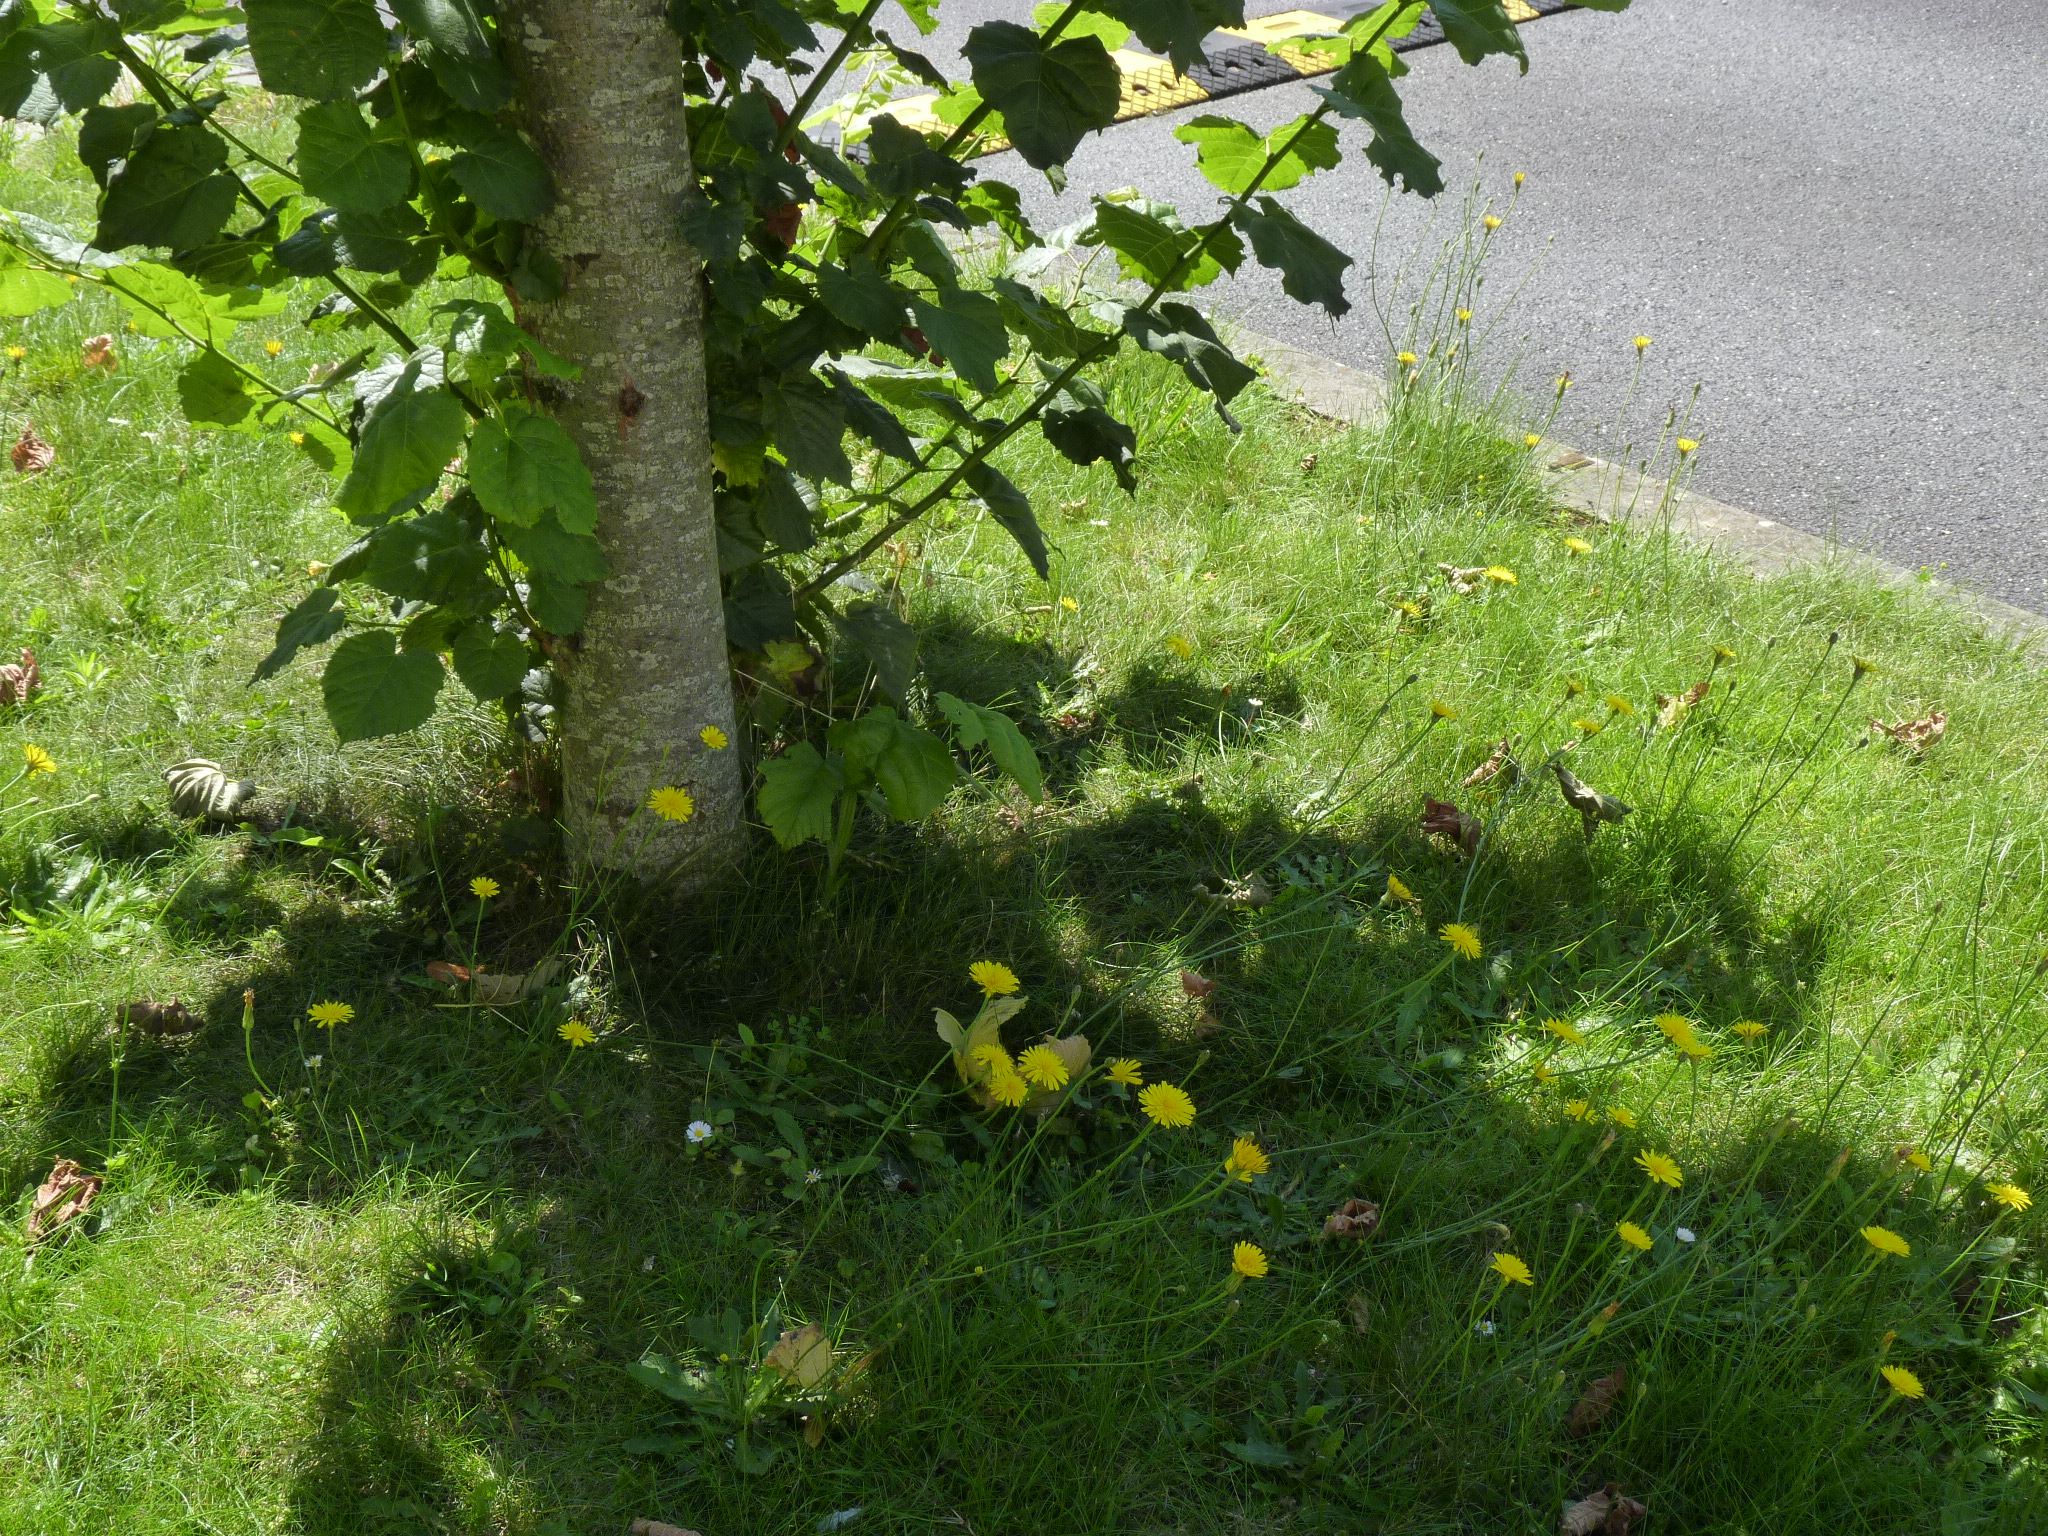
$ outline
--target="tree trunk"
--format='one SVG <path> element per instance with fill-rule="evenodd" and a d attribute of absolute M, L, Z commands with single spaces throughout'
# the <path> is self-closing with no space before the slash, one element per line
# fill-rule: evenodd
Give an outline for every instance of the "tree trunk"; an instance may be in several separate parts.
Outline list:
<path fill-rule="evenodd" d="M 585 629 L 556 659 L 565 687 L 560 746 L 571 857 L 645 878 L 701 879 L 736 853 L 741 843 L 741 784 L 736 750 L 707 747 L 702 732 L 735 733 L 722 610 L 712 495 L 699 259 L 680 234 L 680 216 L 693 183 L 680 40 L 666 24 L 664 0 L 505 0 L 499 7 L 502 48 L 520 80 L 525 125 L 554 179 L 560 202 L 534 230 L 542 248 L 562 263 L 566 289 L 560 301 L 525 306 L 522 316 L 545 343 L 581 367 L 582 379 L 566 385 L 555 411 L 594 474 L 598 510 L 596 533 L 611 567 L 609 578 L 592 587 Z M 686 820 L 664 819 L 646 808 L 653 790 L 684 788 L 695 805 Z"/>

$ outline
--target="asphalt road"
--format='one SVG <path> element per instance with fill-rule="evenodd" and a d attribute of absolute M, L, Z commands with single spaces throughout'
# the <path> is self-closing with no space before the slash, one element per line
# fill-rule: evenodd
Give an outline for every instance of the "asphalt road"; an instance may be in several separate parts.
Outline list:
<path fill-rule="evenodd" d="M 1498 58 L 1468 69 L 1447 46 L 1412 52 L 1402 90 L 1416 135 L 1443 159 L 1450 189 L 1436 206 L 1385 191 L 1361 153 L 1284 195 L 1295 212 L 1358 259 L 1348 285 L 1355 309 L 1335 325 L 1286 299 L 1273 276 L 1253 267 L 1207 291 L 1207 302 L 1244 325 L 1365 368 L 1384 369 L 1389 351 L 1366 272 L 1381 211 L 1377 286 L 1385 304 L 1401 256 L 1435 249 L 1461 187 L 1475 179 L 1500 203 L 1515 169 L 1529 174 L 1519 206 L 1495 237 L 1478 323 L 1498 322 L 1481 364 L 1543 398 L 1559 372 L 1575 378 L 1554 432 L 1599 454 L 1652 434 L 1668 406 L 1692 407 L 1702 492 L 2037 611 L 2048 611 L 2048 246 L 2048 5 L 2012 0 L 1939 8 L 1910 0 L 1639 0 L 1622 15 L 1569 11 L 1524 26 L 1530 73 Z M 1200 110 L 1223 111 L 1267 130 L 1316 104 L 1306 84 L 1291 84 L 1109 129 L 1082 145 L 1063 197 L 1011 155 L 990 158 L 987 172 L 1017 182 L 1042 228 L 1082 216 L 1089 192 L 1132 185 L 1205 218 L 1217 199 L 1171 129 Z M 920 44 L 947 73 L 966 72 L 957 50 L 975 21 L 1028 14 L 1023 0 L 945 0 L 940 31 Z M 1635 335 L 1652 336 L 1626 426 L 1615 426 L 1636 369 Z M 1363 149 L 1363 130 L 1345 129 L 1348 149 Z"/>

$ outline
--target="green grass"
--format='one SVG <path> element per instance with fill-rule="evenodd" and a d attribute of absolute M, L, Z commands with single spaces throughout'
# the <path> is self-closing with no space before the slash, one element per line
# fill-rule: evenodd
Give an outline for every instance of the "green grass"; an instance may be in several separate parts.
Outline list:
<path fill-rule="evenodd" d="M 2042 1246 L 2034 1215 L 1994 1217 L 1984 1180 L 2040 1181 L 2046 680 L 1948 610 L 1823 569 L 1764 584 L 1654 530 L 1572 529 L 1541 501 L 1519 435 L 1449 383 L 1412 392 L 1384 426 L 1344 433 L 1255 395 L 1235 437 L 1164 367 L 1127 364 L 1114 390 L 1141 437 L 1141 494 L 1032 450 L 1011 459 L 1059 548 L 1049 592 L 994 525 L 963 516 L 915 534 L 900 569 L 930 683 L 1026 720 L 1049 770 L 1049 802 L 1026 817 L 978 778 L 923 827 L 863 824 L 842 888 L 822 898 L 823 851 L 757 849 L 743 874 L 700 900 L 571 904 L 515 763 L 480 712 L 450 709 L 418 738 L 336 750 L 309 663 L 245 687 L 277 615 L 347 540 L 318 475 L 281 440 L 191 432 L 176 417 L 173 354 L 124 335 L 114 375 L 81 371 L 80 341 L 119 319 L 85 300 L 21 323 L 0 400 L 58 447 L 57 468 L 0 489 L 0 647 L 35 646 L 50 683 L 30 710 L 0 716 L 0 762 L 37 743 L 61 771 L 6 791 L 0 872 L 14 914 L 0 935 L 0 1163 L 22 1200 L 60 1155 L 107 1173 L 94 1213 L 30 1253 L 18 1218 L 0 1236 L 0 1531 L 598 1532 L 651 1516 L 718 1535 L 810 1531 L 835 1510 L 871 1531 L 1554 1531 L 1561 1503 L 1612 1479 L 1649 1503 L 1653 1531 L 2030 1531 L 2043 1519 Z M 1196 1126 L 1152 1133 L 1113 1091 L 1034 1139 L 957 1095 L 931 1013 L 975 1006 L 967 964 L 1010 963 L 1032 999 L 1007 1042 L 1073 1029 L 1194 1094 Z M 755 1474 L 716 1435 L 676 1455 L 627 1449 L 690 1426 L 625 1369 L 648 1351 L 717 1360 L 703 1318 L 773 1309 L 868 1360 L 815 1449 L 773 1410 L 748 1432 Z M 1571 750 L 1573 772 L 1636 809 L 1589 843 L 1549 783 L 1475 793 L 1458 784 L 1505 736 L 1538 764 L 1616 695 L 1636 709 Z M 173 822 L 158 774 L 197 753 L 261 782 L 256 824 L 310 829 L 320 846 Z M 577 984 L 520 1007 L 470 1011 L 424 981 L 430 959 L 519 967 L 564 946 Z M 818 1167 L 878 1150 L 915 1192 L 862 1173 L 803 1188 L 733 1165 L 734 1140 L 768 1148 L 796 1130 Z M 85 192 L 36 144 L 14 148 L 6 195 L 78 219 Z M 177 993 L 210 1021 L 189 1044 L 121 1039 L 114 1005 Z M 238 356 L 293 378 L 332 344 L 285 323 L 237 336 Z M 1919 760 L 1865 742 L 1864 722 L 1947 708 L 1948 738 Z M 1476 861 L 1419 833 L 1425 793 L 1491 818 Z M 1592 1435 L 1562 1431 L 1583 1386 L 1624 1364 L 1628 1392 Z M 1353 1195 L 1385 1210 L 1366 1243 L 1315 1242 L 1325 1214 Z M 1687 1066 L 1650 1022 L 1666 1008 L 1698 1020 L 1716 1055 Z M 1223 1187 L 1215 1170 L 1239 1133 L 1269 1149 L 1273 1173 Z M 1654 694 L 1715 683 L 1681 729 L 1650 729 Z M 1658 1195 L 1629 1159 L 1647 1147 L 1678 1158 L 1684 1186 Z M 1195 893 L 1257 876 L 1277 899 L 1236 910 Z M 1226 1289 L 1234 1242 L 1263 1246 L 1272 1275 Z M 1437 563 L 1515 572 L 1460 598 Z M 1911 1259 L 1881 1258 L 1856 1233 L 1876 1222 L 1910 1239 Z M 1888 1402 L 1881 1362 L 1908 1364 L 1929 1396 Z M 1498 1294 L 1494 1252 L 1525 1258 L 1537 1283 Z M 1453 960 L 1437 929 L 1476 925 L 1485 957 Z M 328 997 L 357 1009 L 331 1040 L 304 1021 Z M 553 1032 L 573 1011 L 601 1038 L 572 1054 Z M 1547 1018 L 1574 1020 L 1588 1042 L 1550 1054 Z M 1624 1216 L 1656 1234 L 1638 1258 L 1612 1236 Z M 1205 1007 L 1182 991 L 1183 967 L 1218 983 Z M 731 1113 L 704 1156 L 684 1128 Z M 485 911 L 464 890 L 479 873 L 505 887 Z M 1609 1106 L 1638 1121 L 1601 1150 Z M 1393 873 L 1420 908 L 1381 899 Z"/>

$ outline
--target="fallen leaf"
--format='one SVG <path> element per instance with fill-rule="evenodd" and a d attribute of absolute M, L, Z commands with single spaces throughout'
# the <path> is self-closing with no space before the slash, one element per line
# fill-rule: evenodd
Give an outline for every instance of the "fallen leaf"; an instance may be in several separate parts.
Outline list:
<path fill-rule="evenodd" d="M 55 459 L 55 449 L 38 436 L 32 424 L 27 424 L 11 451 L 11 461 L 16 472 L 22 474 L 40 474 L 53 466 Z"/>
<path fill-rule="evenodd" d="M 65 1223 L 87 1211 L 104 1184 L 101 1176 L 84 1174 L 80 1164 L 70 1159 L 57 1159 L 48 1177 L 36 1191 L 27 1226 L 27 1239 L 32 1245 Z"/>
<path fill-rule="evenodd" d="M 1689 710 L 1705 698 L 1710 689 L 1711 679 L 1703 680 L 1681 694 L 1676 695 L 1654 694 L 1658 709 L 1656 721 L 1658 729 L 1669 729 L 1678 723 Z"/>
<path fill-rule="evenodd" d="M 101 334 L 86 339 L 82 346 L 81 364 L 85 369 L 112 372 L 118 368 L 119 362 L 114 350 L 114 337 L 110 334 Z"/>
<path fill-rule="evenodd" d="M 1193 889 L 1197 895 L 1219 906 L 1248 909 L 1264 908 L 1274 900 L 1274 893 L 1260 874 L 1255 874 L 1245 879 L 1225 879 L 1221 891 L 1211 890 L 1206 884 L 1198 883 Z"/>
<path fill-rule="evenodd" d="M 1623 802 L 1587 787 L 1559 763 L 1551 763 L 1565 801 L 1582 815 L 1586 840 L 1590 843 L 1601 821 L 1619 823 L 1634 809 Z"/>
<path fill-rule="evenodd" d="M 453 984 L 466 983 L 472 979 L 472 973 L 467 967 L 451 962 L 437 960 L 428 962 L 425 968 L 426 974 L 430 980 L 443 984 Z"/>
<path fill-rule="evenodd" d="M 1567 450 L 1551 462 L 1550 468 L 1554 470 L 1574 470 L 1593 463 L 1593 459 L 1576 450 Z"/>
<path fill-rule="evenodd" d="M 25 704 L 41 686 L 39 667 L 32 649 L 25 648 L 21 651 L 19 662 L 0 665 L 0 705 Z"/>
<path fill-rule="evenodd" d="M 1028 1004 L 1028 995 L 989 997 L 970 1025 L 964 1029 L 956 1018 L 944 1009 L 934 1009 L 937 1033 L 951 1047 L 954 1064 L 963 1084 L 971 1090 L 977 1104 L 986 1109 L 994 1107 L 995 1102 L 986 1085 L 991 1075 L 990 1065 L 974 1060 L 975 1052 L 985 1046 L 1000 1046 L 1000 1026 Z"/>
<path fill-rule="evenodd" d="M 563 962 L 558 958 L 547 960 L 527 971 L 516 973 L 486 973 L 480 966 L 472 975 L 474 990 L 472 995 L 475 1002 L 487 1006 L 504 1006 L 522 1001 L 550 985 L 563 968 Z"/>
<path fill-rule="evenodd" d="M 1488 567 L 1459 568 L 1447 563 L 1439 562 L 1437 567 L 1453 590 L 1461 595 L 1470 595 L 1483 587 L 1488 577 Z"/>
<path fill-rule="evenodd" d="M 1598 1532 L 1608 1536 L 1627 1536 L 1630 1525 L 1648 1512 L 1643 1502 L 1624 1497 L 1618 1484 L 1609 1482 L 1601 1490 L 1565 1507 L 1560 1525 L 1563 1536 L 1594 1536 Z"/>
<path fill-rule="evenodd" d="M 1569 1413 L 1564 1432 L 1573 1439 L 1591 1433 L 1600 1423 L 1619 1400 L 1627 1385 L 1626 1366 L 1618 1364 L 1609 1375 L 1594 1380 L 1587 1385 L 1581 1398 Z"/>
<path fill-rule="evenodd" d="M 1521 779 L 1521 767 L 1511 755 L 1513 738 L 1504 738 L 1492 754 L 1462 781 L 1462 787 L 1469 789 L 1481 786 L 1497 777 L 1501 778 L 1503 788 L 1513 788 Z"/>
<path fill-rule="evenodd" d="M 1322 1232 L 1324 1239 L 1361 1239 L 1374 1231 L 1380 1220 L 1380 1208 L 1374 1203 L 1356 1198 L 1347 1200 L 1326 1219 Z"/>
<path fill-rule="evenodd" d="M 1483 830 L 1480 820 L 1462 811 L 1452 803 L 1444 802 L 1425 796 L 1425 807 L 1421 820 L 1421 830 L 1425 836 L 1436 836 L 1445 839 L 1467 855 L 1476 853 Z"/>
<path fill-rule="evenodd" d="M 1369 1333 L 1371 1310 L 1370 1300 L 1366 1293 L 1360 1292 L 1353 1296 L 1349 1304 L 1349 1309 L 1354 1330 L 1363 1337 Z"/>
<path fill-rule="evenodd" d="M 1217 984 L 1214 980 L 1204 978 L 1197 973 L 1183 969 L 1180 973 L 1180 985 L 1185 994 L 1194 998 L 1207 998 L 1215 991 Z"/>
<path fill-rule="evenodd" d="M 124 1004 L 116 1010 L 117 1022 L 137 1029 L 143 1033 L 158 1038 L 183 1036 L 195 1033 L 204 1026 L 204 1017 L 194 1015 L 175 997 L 166 1003 L 144 1000 Z"/>
<path fill-rule="evenodd" d="M 1304 456 L 1300 461 L 1300 472 L 1305 476 L 1312 475 L 1319 461 L 1319 453 L 1312 452 Z"/>
<path fill-rule="evenodd" d="M 629 1526 L 629 1536 L 701 1536 L 696 1531 L 649 1519 L 637 1519 Z"/>
<path fill-rule="evenodd" d="M 1874 718 L 1870 722 L 1870 730 L 1885 735 L 1894 743 L 1917 755 L 1938 742 L 1945 733 L 1948 717 L 1946 711 L 1934 710 L 1918 718 L 1901 720 L 1889 726 Z M 0 683 L 0 702 L 5 702 L 4 683 Z"/>
<path fill-rule="evenodd" d="M 255 795 L 257 787 L 253 780 L 231 780 L 220 765 L 212 760 L 196 758 L 183 761 L 165 769 L 163 775 L 169 787 L 171 811 L 179 817 L 225 823 L 237 821 L 242 806 Z"/>
<path fill-rule="evenodd" d="M 832 1343 L 822 1328 L 815 1324 L 808 1324 L 799 1329 L 783 1331 L 765 1358 L 767 1364 L 779 1374 L 785 1382 L 805 1391 L 813 1390 L 829 1379 L 833 1372 L 834 1355 Z"/>

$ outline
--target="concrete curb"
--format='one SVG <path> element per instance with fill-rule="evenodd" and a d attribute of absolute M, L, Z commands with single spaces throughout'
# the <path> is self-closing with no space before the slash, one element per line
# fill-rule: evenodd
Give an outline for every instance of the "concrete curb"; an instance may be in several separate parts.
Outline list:
<path fill-rule="evenodd" d="M 1675 532 L 1729 557 L 1763 580 L 1806 566 L 1834 564 L 1879 583 L 1953 604 L 1978 619 L 1992 639 L 2015 648 L 2033 665 L 2048 664 L 2048 618 L 1943 581 L 1926 581 L 1914 573 L 1828 539 L 1820 538 L 1548 439 L 1537 450 L 1544 464 L 1540 472 L 1558 504 L 1606 523 L 1650 521 L 1670 496 L 1670 525 Z M 1361 426 L 1383 413 L 1388 385 L 1383 379 L 1274 338 L 1237 329 L 1235 350 L 1261 358 L 1268 369 L 1267 385 L 1317 415 Z"/>

